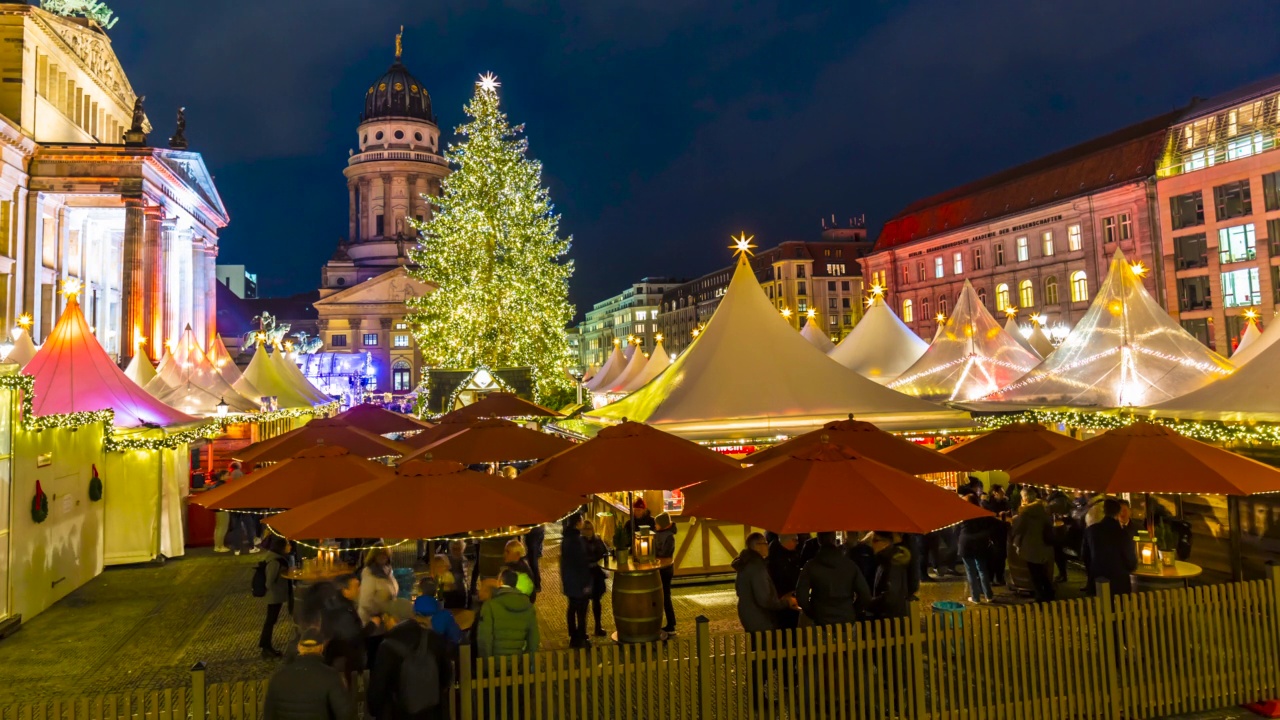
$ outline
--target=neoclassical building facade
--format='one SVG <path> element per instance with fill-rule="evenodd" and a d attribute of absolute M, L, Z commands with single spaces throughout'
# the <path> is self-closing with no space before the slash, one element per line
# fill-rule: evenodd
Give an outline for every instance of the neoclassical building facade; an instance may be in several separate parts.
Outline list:
<path fill-rule="evenodd" d="M 432 289 L 408 275 L 408 251 L 418 243 L 416 231 L 408 225 L 409 219 L 427 220 L 433 209 L 424 196 L 438 196 L 449 169 L 441 150 L 439 129 L 427 90 L 403 64 L 399 35 L 393 65 L 367 89 L 361 120 L 356 129 L 358 150 L 353 150 L 344 171 L 347 181 L 349 205 L 348 233 L 322 270 L 320 300 L 315 303 L 324 352 L 369 352 L 376 372 L 369 381 L 371 393 L 402 395 L 414 389 L 421 377 L 423 361 L 405 319 L 408 300 Z"/>
<path fill-rule="evenodd" d="M 177 338 L 189 323 L 203 342 L 215 331 L 214 271 L 219 232 L 230 220 L 200 154 L 187 151 L 180 121 L 166 148 L 147 141 L 152 129 L 103 29 L 90 19 L 57 15 L 23 3 L 2 3 L 0 7 L 0 63 L 5 81 L 0 86 L 0 322 L 7 331 L 24 315 L 30 315 L 35 342 L 42 342 L 63 308 L 62 283 L 71 277 L 82 281 L 81 301 L 94 332 L 107 351 L 125 362 L 139 346 L 155 358 L 162 354 L 165 340 Z"/>

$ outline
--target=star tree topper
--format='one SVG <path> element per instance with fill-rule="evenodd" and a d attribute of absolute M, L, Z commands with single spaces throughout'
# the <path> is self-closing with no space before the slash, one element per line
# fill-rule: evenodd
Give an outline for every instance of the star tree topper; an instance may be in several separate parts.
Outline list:
<path fill-rule="evenodd" d="M 493 73 L 491 72 L 479 76 L 481 78 L 477 81 L 477 85 L 484 91 L 489 92 L 495 92 L 501 85 L 501 84 Z"/>

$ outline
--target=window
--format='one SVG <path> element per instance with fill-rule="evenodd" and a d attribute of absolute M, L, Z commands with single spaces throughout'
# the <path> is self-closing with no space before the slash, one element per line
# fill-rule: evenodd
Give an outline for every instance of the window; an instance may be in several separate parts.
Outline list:
<path fill-rule="evenodd" d="M 837 325 L 838 319 L 836 315 L 830 315 L 828 319 L 829 325 L 833 327 Z"/>
<path fill-rule="evenodd" d="M 1253 135 L 1237 138 L 1227 143 L 1227 160 L 1230 161 L 1247 157 L 1256 153 L 1261 153 L 1264 148 L 1264 143 L 1262 133 L 1254 133 Z"/>
<path fill-rule="evenodd" d="M 1280 210 L 1280 172 L 1274 172 L 1262 176 L 1264 191 L 1264 195 L 1265 211 L 1271 211 Z"/>
<path fill-rule="evenodd" d="M 395 334 L 393 340 L 393 346 L 399 348 L 410 347 L 409 335 L 405 334 Z"/>
<path fill-rule="evenodd" d="M 902 307 L 902 321 L 908 323 L 914 321 L 913 310 L 913 301 L 910 299 L 904 299 Z"/>
<path fill-rule="evenodd" d="M 1129 213 L 1120 213 L 1118 216 L 1119 234 L 1119 238 L 1122 242 L 1130 239 L 1132 235 L 1132 225 Z"/>
<path fill-rule="evenodd" d="M 411 368 L 408 362 L 401 360 L 397 360 L 392 366 L 392 387 L 393 391 L 403 392 L 411 390 Z"/>
<path fill-rule="evenodd" d="M 1172 229 L 1177 230 L 1204 224 L 1203 199 L 1202 191 L 1195 191 L 1170 198 L 1170 213 Z"/>
<path fill-rule="evenodd" d="M 846 266 L 842 263 L 827 263 L 827 275 L 846 275 Z"/>
<path fill-rule="evenodd" d="M 808 308 L 807 301 L 803 300 L 798 300 L 798 309 L 799 313 L 803 314 L 807 312 Z"/>
<path fill-rule="evenodd" d="M 1002 311 L 1010 307 L 1010 293 L 1008 285 L 1003 283 L 996 286 L 996 307 L 997 311 Z"/>
<path fill-rule="evenodd" d="M 1068 225 L 1067 231 L 1068 233 L 1068 247 L 1069 251 L 1078 251 L 1082 249 L 1082 243 L 1081 226 L 1078 224 Z"/>
<path fill-rule="evenodd" d="M 347 336 L 344 334 L 336 334 L 331 337 L 330 345 L 333 347 L 347 347 Z"/>
<path fill-rule="evenodd" d="M 375 216 L 375 236 L 382 236 L 384 233 L 384 216 L 380 214 Z"/>
<path fill-rule="evenodd" d="M 1103 234 L 1104 244 L 1111 244 L 1117 242 L 1117 229 L 1116 218 L 1113 216 L 1103 218 Z"/>
<path fill-rule="evenodd" d="M 378 333 L 365 333 L 362 338 L 364 346 L 378 346 Z"/>
<path fill-rule="evenodd" d="M 963 273 L 963 261 L 961 252 L 955 252 L 953 255 L 953 274 L 959 275 Z"/>
<path fill-rule="evenodd" d="M 944 261 L 942 257 L 936 257 L 935 260 L 935 278 L 944 278 Z"/>
<path fill-rule="evenodd" d="M 634 332 L 638 333 L 642 333 L 646 332 L 646 325 L 642 323 L 639 323 L 634 326 Z"/>
<path fill-rule="evenodd" d="M 909 266 L 905 265 L 903 267 L 903 284 L 909 284 L 910 280 L 910 270 Z"/>
<path fill-rule="evenodd" d="M 928 318 L 930 315 L 930 302 L 928 298 L 922 298 L 920 301 L 920 313 L 923 318 Z"/>
<path fill-rule="evenodd" d="M 394 329 L 399 330 L 407 330 L 407 323 L 403 322 L 398 322 L 394 324 Z"/>
<path fill-rule="evenodd" d="M 842 308 L 846 309 L 851 308 L 851 304 L 850 298 L 844 296 L 841 300 Z"/>
<path fill-rule="evenodd" d="M 973 249 L 973 270 L 981 270 L 983 267 L 983 255 L 981 246 Z"/>
<path fill-rule="evenodd" d="M 1016 239 L 1017 257 L 1017 262 L 1026 262 L 1029 258 L 1029 242 L 1027 237 L 1023 236 Z"/>
<path fill-rule="evenodd" d="M 850 285 L 849 281 L 841 281 L 841 290 L 844 292 L 850 292 Z"/>
<path fill-rule="evenodd" d="M 1210 281 L 1208 276 L 1197 276 L 1177 279 L 1177 295 L 1179 299 L 1179 309 L 1183 311 L 1206 310 L 1212 307 Z"/>
<path fill-rule="evenodd" d="M 806 278 L 806 269 L 804 265 L 796 265 L 796 278 Z"/>
<path fill-rule="evenodd" d="M 917 276 L 918 280 L 922 282 L 927 279 L 925 265 L 923 261 L 917 263 Z"/>
<path fill-rule="evenodd" d="M 1256 241 L 1254 224 L 1248 224 L 1219 229 L 1219 248 L 1220 264 L 1253 260 L 1256 258 Z"/>
<path fill-rule="evenodd" d="M 1086 273 L 1083 271 L 1076 271 L 1071 274 L 1071 296 L 1072 302 L 1086 302 L 1089 298 L 1089 293 Z"/>
<path fill-rule="evenodd" d="M 828 297 L 828 309 L 836 309 L 838 300 L 836 297 Z"/>
<path fill-rule="evenodd" d="M 851 314 L 843 314 L 843 324 L 848 325 L 852 324 L 852 318 Z"/>
<path fill-rule="evenodd" d="M 1044 301 L 1046 305 L 1055 305 L 1059 304 L 1057 276 L 1050 276 L 1044 280 Z"/>
<path fill-rule="evenodd" d="M 1003 245 L 998 243 L 994 245 L 994 266 L 1004 266 L 1004 258 Z"/>
<path fill-rule="evenodd" d="M 797 295 L 807 295 L 806 283 L 802 281 L 797 281 Z"/>
<path fill-rule="evenodd" d="M 1215 187 L 1214 194 L 1217 220 L 1221 221 L 1249 215 L 1252 213 L 1250 187 L 1248 179 Z"/>
<path fill-rule="evenodd" d="M 940 296 L 938 300 L 938 305 L 939 313 L 946 317 L 948 310 L 948 302 L 946 296 Z"/>
<path fill-rule="evenodd" d="M 987 302 L 987 296 L 985 288 L 979 288 L 977 291 L 977 295 L 981 304 L 986 308 Z"/>
<path fill-rule="evenodd" d="M 1032 281 L 1028 280 L 1024 280 L 1019 285 L 1019 295 L 1021 307 L 1029 309 L 1035 305 L 1034 288 Z"/>
<path fill-rule="evenodd" d="M 1046 231 L 1042 233 L 1042 254 L 1046 257 L 1052 257 L 1055 253 L 1053 231 Z"/>
<path fill-rule="evenodd" d="M 1181 327 L 1203 344 L 1209 347 L 1211 338 L 1209 322 L 1209 318 L 1199 318 L 1197 319 L 1185 319 L 1181 320 Z"/>
<path fill-rule="evenodd" d="M 646 320 L 648 315 L 647 311 L 636 311 L 636 320 L 642 320 L 640 321 Z"/>
<path fill-rule="evenodd" d="M 1198 234 L 1183 236 L 1174 238 L 1174 249 L 1176 268 L 1180 270 L 1203 267 L 1207 267 L 1208 263 L 1207 250 L 1207 237 L 1203 232 Z"/>
<path fill-rule="evenodd" d="M 1267 236 L 1270 248 L 1269 252 L 1272 257 L 1280 256 L 1280 219 L 1272 219 L 1267 221 Z M 1280 291 L 1280 283 L 1277 283 L 1275 287 Z"/>
<path fill-rule="evenodd" d="M 1258 268 L 1254 267 L 1228 272 L 1221 273 L 1222 295 L 1223 307 L 1241 307 L 1257 305 L 1261 304 L 1261 298 Z"/>
<path fill-rule="evenodd" d="M 828 292 L 832 293 L 836 292 L 836 281 L 828 281 Z"/>

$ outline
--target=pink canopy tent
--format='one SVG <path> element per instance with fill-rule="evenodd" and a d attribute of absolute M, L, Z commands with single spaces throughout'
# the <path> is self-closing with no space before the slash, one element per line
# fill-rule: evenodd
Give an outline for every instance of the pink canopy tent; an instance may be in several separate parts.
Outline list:
<path fill-rule="evenodd" d="M 62 414 L 110 409 L 115 410 L 114 425 L 118 427 L 139 427 L 146 424 L 165 426 L 198 422 L 197 418 L 185 414 L 165 404 L 148 393 L 127 377 L 107 354 L 90 331 L 77 300 L 70 296 L 62 316 L 37 354 L 23 369 L 23 373 L 34 378 L 34 411 L 36 415 Z"/>

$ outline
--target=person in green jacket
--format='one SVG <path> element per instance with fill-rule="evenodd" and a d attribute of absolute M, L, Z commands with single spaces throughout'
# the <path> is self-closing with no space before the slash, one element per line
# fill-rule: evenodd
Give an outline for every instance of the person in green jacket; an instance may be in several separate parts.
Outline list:
<path fill-rule="evenodd" d="M 479 657 L 518 655 L 537 652 L 539 645 L 539 632 L 536 611 L 528 596 L 518 590 L 519 574 L 509 569 L 501 573 L 501 585 L 481 607 L 476 642 Z"/>

